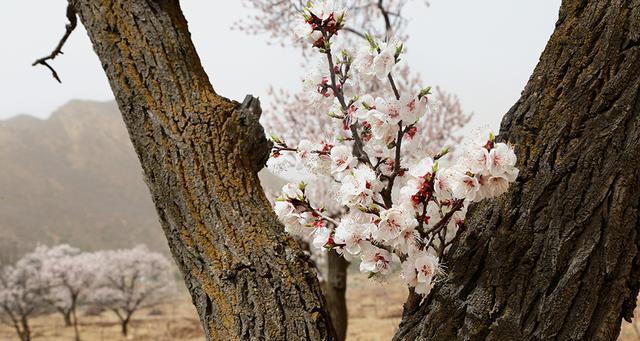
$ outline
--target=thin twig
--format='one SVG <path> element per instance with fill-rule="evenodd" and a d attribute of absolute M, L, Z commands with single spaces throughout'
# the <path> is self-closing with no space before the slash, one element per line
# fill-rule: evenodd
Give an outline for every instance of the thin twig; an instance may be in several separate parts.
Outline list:
<path fill-rule="evenodd" d="M 357 36 L 361 38 L 366 39 L 366 35 L 361 32 L 357 30 L 350 27 L 344 27 L 343 30 L 347 31 L 356 35 Z"/>
<path fill-rule="evenodd" d="M 395 82 L 391 73 L 389 73 L 388 76 L 388 80 L 391 86 L 395 96 L 397 100 L 400 100 L 400 94 Z"/>
<path fill-rule="evenodd" d="M 32 66 L 40 65 L 44 65 L 46 67 L 52 72 L 52 76 L 60 83 L 62 82 L 54 68 L 47 63 L 48 60 L 52 60 L 56 58 L 59 54 L 63 54 L 62 49 L 68 38 L 73 31 L 77 25 L 77 20 L 76 11 L 70 3 L 67 7 L 66 15 L 69 23 L 65 25 L 65 32 L 63 36 L 54 50 L 47 56 L 41 58 L 32 63 Z"/>
<path fill-rule="evenodd" d="M 392 28 L 391 22 L 389 16 L 389 14 L 387 10 L 384 6 L 383 4 L 383 0 L 379 0 L 378 5 L 378 7 L 382 14 L 385 22 L 385 26 L 387 33 L 388 34 L 389 34 Z"/>

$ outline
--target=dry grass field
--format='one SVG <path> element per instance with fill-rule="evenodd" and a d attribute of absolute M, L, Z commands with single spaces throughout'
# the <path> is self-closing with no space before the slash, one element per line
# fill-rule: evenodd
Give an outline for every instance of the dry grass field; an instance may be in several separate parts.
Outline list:
<path fill-rule="evenodd" d="M 151 309 L 143 309 L 135 315 L 130 326 L 130 336 L 126 339 L 121 336 L 118 321 L 109 311 L 96 316 L 79 315 L 82 341 L 152 340 L 157 341 L 182 340 L 187 341 L 204 340 L 201 328 L 195 312 L 186 293 L 174 302 Z M 394 276 L 389 283 L 378 283 L 367 279 L 362 275 L 353 273 L 350 277 L 348 296 L 350 323 L 348 334 L 348 341 L 369 341 L 390 340 L 394 333 L 400 318 L 406 290 L 398 278 Z M 72 328 L 64 328 L 60 314 L 53 314 L 33 319 L 33 341 L 72 341 L 74 336 Z M 623 322 L 621 335 L 619 341 L 640 340 L 640 322 L 635 327 L 631 324 Z M 0 325 L 0 340 L 6 341 L 18 340 L 11 328 Z M 636 314 L 640 314 L 640 309 L 636 309 Z"/>

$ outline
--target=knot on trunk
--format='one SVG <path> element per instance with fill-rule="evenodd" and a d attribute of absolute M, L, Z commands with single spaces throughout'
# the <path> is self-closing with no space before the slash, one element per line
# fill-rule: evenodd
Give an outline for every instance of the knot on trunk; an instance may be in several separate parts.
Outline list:
<path fill-rule="evenodd" d="M 244 100 L 237 108 L 237 116 L 241 137 L 239 146 L 243 161 L 246 166 L 257 172 L 265 166 L 274 143 L 267 139 L 263 128 L 259 121 L 262 111 L 259 99 L 247 94 Z"/>

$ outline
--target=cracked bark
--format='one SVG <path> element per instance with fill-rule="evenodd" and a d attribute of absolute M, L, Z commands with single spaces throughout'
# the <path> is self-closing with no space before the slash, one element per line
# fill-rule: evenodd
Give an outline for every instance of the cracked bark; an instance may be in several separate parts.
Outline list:
<path fill-rule="evenodd" d="M 447 260 L 448 279 L 434 288 L 431 295 L 412 311 L 407 312 L 394 340 L 615 340 L 619 333 L 621 318 L 631 319 L 638 293 L 640 204 L 640 94 L 640 1 L 607 0 L 597 1 L 564 0 L 562 4 L 556 28 L 520 99 L 504 117 L 500 133 L 501 139 L 515 144 L 521 176 L 511 191 L 497 200 L 475 205 L 470 210 L 466 232 Z"/>
<path fill-rule="evenodd" d="M 209 340 L 307 340 L 334 339 L 333 332 L 314 271 L 296 243 L 285 235 L 260 187 L 257 172 L 264 164 L 270 148 L 258 119 L 260 112 L 258 101 L 250 96 L 241 104 L 219 96 L 213 89 L 197 55 L 177 0 L 70 0 L 87 31 L 108 78 L 141 164 L 165 234 L 174 258 L 181 270 Z"/>

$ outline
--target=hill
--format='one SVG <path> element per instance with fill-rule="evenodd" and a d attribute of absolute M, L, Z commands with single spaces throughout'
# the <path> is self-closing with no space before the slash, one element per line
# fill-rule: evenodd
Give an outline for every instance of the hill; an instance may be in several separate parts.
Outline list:
<path fill-rule="evenodd" d="M 126 247 L 142 242 L 157 250 L 168 250 L 136 155 L 115 102 L 99 102 L 74 100 L 61 107 L 45 120 L 23 115 L 0 121 L 0 237 L 0 258 L 11 258 L 30 249 L 39 243 L 47 244 L 68 243 L 86 250 Z M 263 184 L 275 185 L 281 181 L 267 172 L 263 177 Z"/>

